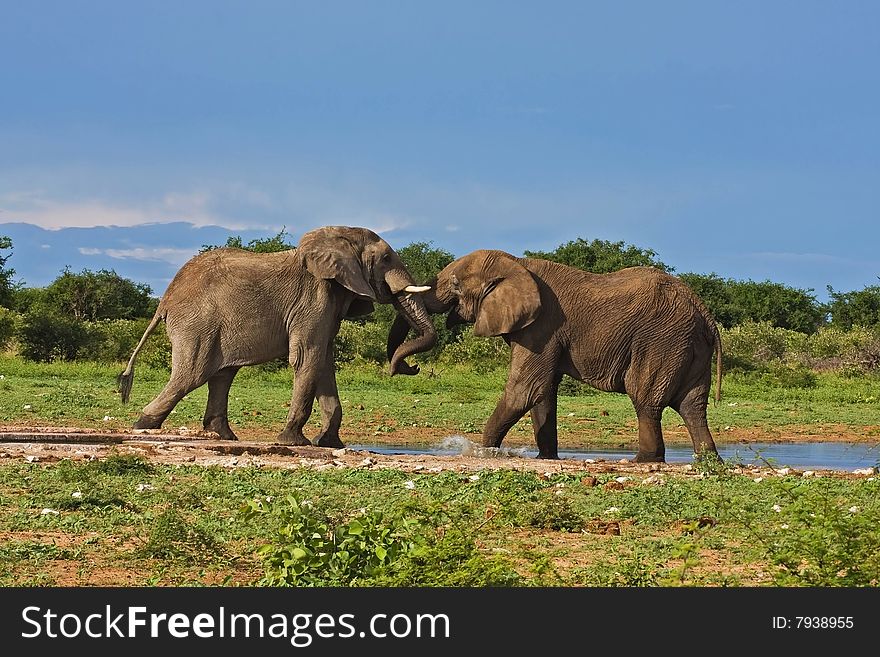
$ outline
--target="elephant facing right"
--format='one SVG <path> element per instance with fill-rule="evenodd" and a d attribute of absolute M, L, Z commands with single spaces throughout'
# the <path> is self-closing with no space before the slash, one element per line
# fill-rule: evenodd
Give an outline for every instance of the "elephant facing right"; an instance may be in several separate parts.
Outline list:
<path fill-rule="evenodd" d="M 473 322 L 475 336 L 501 336 L 511 347 L 510 371 L 503 394 L 483 431 L 483 446 L 498 447 L 511 427 L 530 409 L 539 458 L 558 458 L 557 389 L 564 373 L 603 391 L 625 393 L 631 398 L 638 418 L 638 462 L 661 462 L 666 459 L 660 419 L 664 408 L 671 407 L 682 416 L 697 454 L 718 454 L 706 417 L 714 353 L 716 369 L 716 400 L 720 399 L 721 375 L 721 340 L 716 324 L 701 300 L 679 279 L 651 267 L 635 267 L 608 274 L 595 274 L 546 260 L 518 258 L 502 251 L 478 250 L 451 263 L 430 283 L 432 289 L 422 297 L 430 314 L 447 313 L 447 325 Z M 406 338 L 411 324 L 399 314 L 389 334 L 388 349 L 392 355 Z M 397 371 L 408 375 L 416 371 L 403 361 Z"/>

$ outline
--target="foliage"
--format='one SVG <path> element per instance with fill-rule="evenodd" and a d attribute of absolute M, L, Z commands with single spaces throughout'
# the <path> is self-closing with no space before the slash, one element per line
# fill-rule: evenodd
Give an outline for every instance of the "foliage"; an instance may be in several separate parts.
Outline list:
<path fill-rule="evenodd" d="M 388 329 L 377 322 L 362 320 L 346 320 L 341 323 L 339 331 L 334 340 L 335 363 L 353 362 L 357 360 L 379 364 L 383 364 L 387 361 L 385 345 Z"/>
<path fill-rule="evenodd" d="M 577 239 L 564 244 L 549 252 L 535 251 L 524 251 L 524 257 L 549 260 L 594 273 L 607 273 L 634 266 L 651 266 L 669 272 L 675 269 L 659 260 L 655 251 L 651 249 L 643 249 L 633 245 L 629 245 L 622 241 L 614 242 L 596 239 L 588 242 L 582 238 Z"/>
<path fill-rule="evenodd" d="M 17 335 L 21 355 L 28 360 L 43 362 L 51 362 L 57 360 L 73 361 L 92 345 L 94 339 L 84 322 L 58 312 L 32 310 L 25 315 Z"/>
<path fill-rule="evenodd" d="M 679 276 L 703 301 L 718 323 L 727 328 L 747 322 L 766 322 L 775 327 L 794 330 L 804 333 L 813 333 L 825 322 L 826 310 L 816 299 L 812 289 L 804 290 L 769 281 L 759 282 L 724 279 L 713 273 L 707 275 L 687 273 Z"/>
<path fill-rule="evenodd" d="M 397 252 L 410 274 L 417 283 L 422 284 L 437 276 L 448 264 L 455 260 L 455 256 L 451 253 L 442 249 L 432 247 L 433 242 L 413 242 L 398 250 Z"/>
<path fill-rule="evenodd" d="M 832 325 L 847 330 L 857 326 L 864 327 L 875 327 L 880 325 L 880 286 L 867 286 L 862 290 L 846 292 L 837 292 L 829 285 L 827 289 L 831 300 L 828 305 Z"/>
<path fill-rule="evenodd" d="M 217 248 L 236 248 L 259 253 L 268 253 L 284 251 L 295 248 L 295 245 L 288 241 L 292 236 L 290 233 L 286 232 L 286 227 L 283 227 L 276 235 L 265 238 L 256 238 L 251 240 L 245 245 L 242 240 L 241 236 L 230 236 L 227 240 L 225 244 L 219 246 L 215 245 L 203 245 L 200 249 L 200 254 Z"/>
<path fill-rule="evenodd" d="M 13 244 L 11 239 L 7 236 L 0 236 L 0 252 L 5 251 L 9 251 L 9 253 L 0 253 L 0 307 L 10 308 L 13 304 L 15 291 L 17 287 L 13 280 L 15 273 L 14 269 L 7 267 L 7 263 L 12 255 Z"/>
<path fill-rule="evenodd" d="M 507 365 L 510 358 L 509 347 L 501 337 L 484 338 L 473 335 L 473 327 L 467 326 L 461 330 L 460 335 L 443 350 L 440 361 L 455 364 L 467 364 L 478 373 L 484 373 Z"/>
<path fill-rule="evenodd" d="M 145 543 L 136 551 L 140 556 L 157 559 L 197 559 L 206 552 L 210 553 L 216 551 L 216 546 L 212 537 L 198 526 L 187 519 L 174 507 L 163 510 L 156 518 L 151 518 L 147 528 L 147 537 Z"/>
<path fill-rule="evenodd" d="M 808 484 L 802 481 L 785 480 L 778 485 L 779 499 L 777 516 L 772 523 L 763 523 L 748 515 L 743 520 L 766 550 L 769 557 L 779 568 L 774 573 L 775 583 L 785 586 L 797 585 L 818 586 L 877 586 L 880 582 L 880 534 L 876 530 L 880 517 L 880 508 L 875 497 L 865 503 L 857 505 L 842 495 L 838 485 L 834 482 L 822 479 Z"/>
<path fill-rule="evenodd" d="M 0 351 L 8 347 L 14 336 L 19 322 L 19 316 L 16 312 L 0 306 Z"/>
<path fill-rule="evenodd" d="M 248 519 L 258 516 L 269 519 L 274 526 L 274 541 L 257 550 L 265 565 L 265 575 L 259 584 L 278 586 L 334 586 L 355 584 L 380 572 L 414 547 L 414 524 L 404 518 L 386 518 L 381 512 L 367 511 L 345 521 L 334 522 L 320 515 L 309 501 L 301 501 L 291 494 L 279 502 L 269 499 L 252 501 L 243 507 L 244 517 Z"/>
<path fill-rule="evenodd" d="M 120 276 L 114 270 L 102 270 L 95 272 L 85 269 L 77 274 L 66 268 L 49 286 L 38 292 L 26 293 L 20 296 L 19 307 L 26 312 L 44 312 L 67 315 L 79 321 L 92 321 L 104 319 L 130 319 L 153 316 L 157 302 L 151 295 L 151 289 L 148 285 L 135 283 Z"/>

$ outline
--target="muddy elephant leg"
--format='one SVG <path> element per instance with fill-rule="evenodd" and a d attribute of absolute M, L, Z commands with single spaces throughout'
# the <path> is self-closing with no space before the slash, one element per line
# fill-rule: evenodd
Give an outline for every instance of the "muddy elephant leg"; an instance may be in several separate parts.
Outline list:
<path fill-rule="evenodd" d="M 637 408 L 639 448 L 634 460 L 638 462 L 665 462 L 665 446 L 662 435 L 661 421 L 662 415 L 662 408 L 650 407 Z"/>
<path fill-rule="evenodd" d="M 154 429 L 159 428 L 180 400 L 193 390 L 204 384 L 207 379 L 201 377 L 195 378 L 191 372 L 182 375 L 179 369 L 172 368 L 171 378 L 157 397 L 144 408 L 140 417 L 134 425 L 134 429 Z"/>
<path fill-rule="evenodd" d="M 228 400 L 230 388 L 234 378 L 240 367 L 227 367 L 218 372 L 208 380 L 208 398 L 203 423 L 204 428 L 209 431 L 213 431 L 219 435 L 222 440 L 239 440 L 230 427 L 228 419 Z"/>
<path fill-rule="evenodd" d="M 558 387 L 561 380 L 561 374 L 553 380 L 548 395 L 532 408 L 531 415 L 534 433 L 539 453 L 537 458 L 546 459 L 558 459 L 557 406 Z"/>
<path fill-rule="evenodd" d="M 295 370 L 293 390 L 287 424 L 277 439 L 280 444 L 303 446 L 312 444 L 304 435 L 302 430 L 311 415 L 312 408 L 325 359 L 323 355 L 325 351 L 312 348 L 304 352 L 292 345 L 291 350 L 291 362 Z"/>
<path fill-rule="evenodd" d="M 319 378 L 316 391 L 322 418 L 322 428 L 321 433 L 315 441 L 316 445 L 323 447 L 333 447 L 340 448 L 345 446 L 339 437 L 339 433 L 342 417 L 342 409 L 339 398 L 335 375 L 335 366 L 332 358 L 328 358 Z"/>
<path fill-rule="evenodd" d="M 696 387 L 688 391 L 680 403 L 673 407 L 682 417 L 691 437 L 695 455 L 713 454 L 717 456 L 717 449 L 708 426 L 706 414 L 708 397 L 708 385 Z"/>

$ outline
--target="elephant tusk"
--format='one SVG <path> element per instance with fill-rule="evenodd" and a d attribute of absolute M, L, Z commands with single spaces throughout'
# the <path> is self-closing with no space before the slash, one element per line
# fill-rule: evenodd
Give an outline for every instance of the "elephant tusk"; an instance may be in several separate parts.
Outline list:
<path fill-rule="evenodd" d="M 428 291 L 432 288 L 429 286 L 422 286 L 408 285 L 404 290 L 409 293 L 423 293 Z"/>

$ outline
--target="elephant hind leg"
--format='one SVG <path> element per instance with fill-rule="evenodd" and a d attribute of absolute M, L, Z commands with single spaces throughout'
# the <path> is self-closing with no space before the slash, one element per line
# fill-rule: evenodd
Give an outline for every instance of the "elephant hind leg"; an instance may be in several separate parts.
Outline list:
<path fill-rule="evenodd" d="M 240 367 L 228 367 L 221 370 L 208 379 L 208 396 L 203 425 L 206 430 L 216 432 L 223 440 L 239 440 L 231 428 L 228 419 L 228 400 L 230 388 L 234 378 Z"/>
<path fill-rule="evenodd" d="M 717 449 L 708 426 L 707 417 L 708 393 L 709 389 L 708 384 L 692 387 L 673 408 L 680 414 L 684 421 L 692 440 L 694 451 L 696 455 L 711 454 L 717 456 Z"/>
<path fill-rule="evenodd" d="M 662 414 L 662 408 L 650 407 L 637 408 L 638 424 L 638 438 L 639 444 L 638 451 L 635 457 L 635 462 L 665 462 L 665 444 L 663 439 L 661 422 Z"/>
<path fill-rule="evenodd" d="M 160 428 L 165 420 L 180 400 L 193 390 L 204 384 L 205 380 L 186 375 L 181 375 L 173 367 L 171 377 L 157 397 L 144 408 L 140 417 L 134 425 L 135 429 L 153 429 Z"/>
<path fill-rule="evenodd" d="M 317 446 L 338 448 L 345 447 L 339 436 L 339 431 L 342 419 L 342 409 L 339 398 L 335 375 L 335 366 L 332 358 L 329 358 L 321 373 L 317 384 L 316 393 L 321 413 L 322 425 L 321 433 L 314 442 Z"/>

